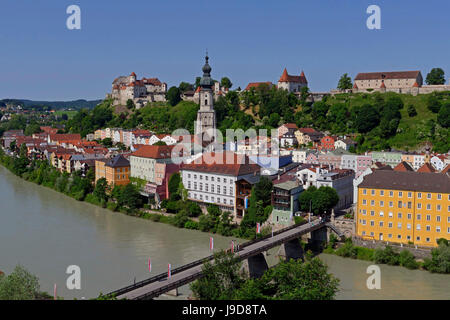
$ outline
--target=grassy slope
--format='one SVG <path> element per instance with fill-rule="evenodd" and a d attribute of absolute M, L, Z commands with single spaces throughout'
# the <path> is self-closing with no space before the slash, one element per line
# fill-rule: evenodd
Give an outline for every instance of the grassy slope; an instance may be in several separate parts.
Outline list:
<path fill-rule="evenodd" d="M 426 100 L 428 95 L 420 95 L 414 96 L 407 94 L 386 93 L 382 96 L 386 99 L 392 96 L 400 96 L 404 104 L 404 108 L 400 111 L 402 116 L 397 134 L 389 139 L 390 145 L 396 148 L 403 149 L 406 147 L 411 150 L 427 140 L 427 132 L 426 123 L 432 119 L 436 122 L 437 115 L 431 112 L 426 106 Z M 331 105 L 338 102 L 344 102 L 347 97 L 351 98 L 348 101 L 351 107 L 373 102 L 373 94 L 356 94 L 354 95 L 338 95 L 326 101 Z M 412 105 L 416 108 L 417 114 L 415 117 L 409 117 L 407 111 L 408 105 Z"/>

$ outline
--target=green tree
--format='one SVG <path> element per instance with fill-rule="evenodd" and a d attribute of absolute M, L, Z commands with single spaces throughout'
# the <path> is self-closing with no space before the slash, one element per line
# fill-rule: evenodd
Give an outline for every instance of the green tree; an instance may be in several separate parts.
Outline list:
<path fill-rule="evenodd" d="M 0 275 L 0 300 L 33 300 L 39 297 L 40 293 L 40 287 L 38 278 L 30 273 L 23 266 L 17 265 L 12 273 L 7 276 L 3 275 Z"/>
<path fill-rule="evenodd" d="M 436 273 L 450 273 L 450 246 L 447 239 L 446 241 L 439 241 L 437 248 L 432 249 L 431 255 L 432 255 L 431 259 L 427 258 L 424 262 L 424 268 L 431 272 Z"/>
<path fill-rule="evenodd" d="M 207 262 L 202 266 L 203 277 L 191 284 L 190 287 L 195 297 L 200 300 L 229 300 L 233 298 L 236 290 L 244 283 L 244 275 L 240 272 L 241 264 L 233 254 L 222 251 L 214 254 L 214 263 Z"/>
<path fill-rule="evenodd" d="M 179 173 L 175 173 L 170 176 L 168 186 L 169 194 L 178 193 L 179 189 L 180 181 L 181 183 L 181 178 Z"/>
<path fill-rule="evenodd" d="M 447 102 L 440 108 L 437 119 L 438 124 L 445 128 L 449 128 L 450 126 L 450 102 Z"/>
<path fill-rule="evenodd" d="M 445 74 L 442 68 L 433 68 L 427 75 L 426 79 L 426 83 L 429 85 L 440 85 L 445 84 Z"/>
<path fill-rule="evenodd" d="M 262 205 L 265 207 L 271 204 L 271 197 L 273 186 L 273 184 L 271 180 L 265 176 L 261 176 L 260 181 L 254 185 L 254 193 L 251 193 L 255 195 L 255 200 L 258 201 L 262 201 Z"/>
<path fill-rule="evenodd" d="M 168 91 L 166 94 L 166 98 L 170 105 L 173 106 L 177 105 L 181 100 L 180 93 L 181 95 L 180 89 L 174 86 L 172 86 Z"/>
<path fill-rule="evenodd" d="M 440 110 L 441 106 L 441 102 L 437 96 L 438 95 L 433 94 L 429 94 L 426 101 L 427 108 L 434 113 L 438 113 Z"/>
<path fill-rule="evenodd" d="M 415 117 L 417 114 L 416 107 L 415 109 L 414 105 L 410 104 L 409 106 L 408 104 L 407 112 L 409 117 Z"/>
<path fill-rule="evenodd" d="M 352 89 L 352 81 L 350 77 L 349 77 L 347 73 L 345 73 L 345 74 L 341 76 L 340 80 L 339 80 L 337 88 L 341 90 Z"/>
<path fill-rule="evenodd" d="M 107 195 L 108 189 L 108 183 L 106 179 L 105 178 L 101 178 L 97 180 L 96 185 L 94 189 L 93 194 L 97 199 L 103 203 L 106 203 L 108 200 L 108 193 Z"/>
<path fill-rule="evenodd" d="M 118 201 L 120 205 L 125 206 L 126 206 L 131 209 L 135 209 L 141 206 L 141 198 L 139 192 L 134 184 L 130 183 L 123 187 L 123 188 L 120 193 Z"/>
<path fill-rule="evenodd" d="M 129 110 L 130 108 L 130 110 L 135 108 L 135 105 L 132 99 L 128 99 L 126 102 L 126 105 Z"/>
<path fill-rule="evenodd" d="M 181 93 L 183 93 L 187 91 L 194 90 L 193 85 L 189 83 L 185 82 L 181 82 L 178 87 Z"/>
<path fill-rule="evenodd" d="M 358 131 L 358 132 L 363 133 L 367 133 L 378 125 L 380 121 L 380 117 L 377 111 L 373 106 L 369 104 L 364 104 L 357 112 L 356 118 L 356 122 L 355 124 Z"/>
<path fill-rule="evenodd" d="M 221 86 L 226 88 L 229 89 L 232 87 L 232 83 L 228 77 L 223 77 L 221 80 L 220 84 Z"/>

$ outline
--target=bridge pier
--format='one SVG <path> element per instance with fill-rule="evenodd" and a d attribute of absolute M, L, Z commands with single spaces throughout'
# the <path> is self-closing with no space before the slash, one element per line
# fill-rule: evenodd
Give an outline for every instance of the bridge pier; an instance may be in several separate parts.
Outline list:
<path fill-rule="evenodd" d="M 167 295 L 177 297 L 179 295 L 178 290 L 178 288 L 174 288 L 176 289 L 173 289 L 165 293 Z"/>
<path fill-rule="evenodd" d="M 281 259 L 287 260 L 292 259 L 296 260 L 300 259 L 304 260 L 304 252 L 303 248 L 300 243 L 300 239 L 294 239 L 281 245 L 277 255 Z"/>
<path fill-rule="evenodd" d="M 258 254 L 250 257 L 243 262 L 243 270 L 248 274 L 250 278 L 258 278 L 262 276 L 267 269 L 268 271 L 268 266 L 267 262 L 263 253 Z"/>
<path fill-rule="evenodd" d="M 321 248 L 323 244 L 327 242 L 329 238 L 328 228 L 327 227 L 323 227 L 323 228 L 318 229 L 311 232 L 311 241 L 314 248 L 314 250 L 320 251 Z"/>

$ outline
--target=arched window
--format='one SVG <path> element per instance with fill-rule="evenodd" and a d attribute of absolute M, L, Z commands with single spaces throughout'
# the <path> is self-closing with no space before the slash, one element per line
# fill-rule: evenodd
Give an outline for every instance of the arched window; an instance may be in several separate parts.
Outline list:
<path fill-rule="evenodd" d="M 205 99 L 205 105 L 207 105 L 207 99 Z"/>

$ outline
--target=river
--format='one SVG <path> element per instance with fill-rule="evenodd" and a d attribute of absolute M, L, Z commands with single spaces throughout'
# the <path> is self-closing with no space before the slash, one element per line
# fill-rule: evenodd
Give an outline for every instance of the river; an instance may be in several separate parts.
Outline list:
<path fill-rule="evenodd" d="M 196 231 L 176 228 L 172 226 L 115 213 L 84 202 L 79 202 L 52 190 L 23 180 L 13 175 L 0 165 L 0 270 L 9 274 L 18 263 L 39 277 L 42 290 L 52 293 L 54 284 L 57 284 L 58 295 L 68 299 L 94 298 L 101 292 L 105 293 L 165 271 L 169 262 L 173 268 L 209 255 L 209 234 Z M 450 299 L 450 276 L 433 274 L 419 270 L 412 271 L 399 267 L 381 265 L 381 290 L 367 290 L 366 283 L 368 262 L 346 259 L 331 255 L 321 254 L 320 258 L 327 263 L 332 273 L 342 281 L 337 299 Z M 78 265 L 81 270 L 81 290 L 67 290 L 66 281 L 69 276 L 65 271 L 69 265 Z M 230 238 L 213 235 L 216 250 L 229 247 Z M 269 251 L 269 264 L 274 264 L 276 249 Z M 181 298 L 185 298 L 189 291 L 188 286 L 180 288 Z M 148 258 L 152 259 L 152 273 L 148 269 Z"/>

